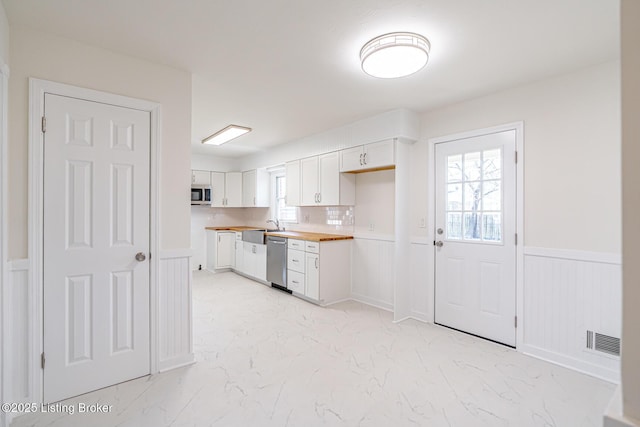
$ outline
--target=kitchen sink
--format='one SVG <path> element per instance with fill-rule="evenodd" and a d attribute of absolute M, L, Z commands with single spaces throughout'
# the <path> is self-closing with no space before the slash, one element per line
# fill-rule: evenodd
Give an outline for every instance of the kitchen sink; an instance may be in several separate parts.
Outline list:
<path fill-rule="evenodd" d="M 242 232 L 242 241 L 247 242 L 258 244 L 265 244 L 265 232 L 272 232 L 279 231 L 276 229 L 258 229 L 256 230 L 246 230 Z"/>

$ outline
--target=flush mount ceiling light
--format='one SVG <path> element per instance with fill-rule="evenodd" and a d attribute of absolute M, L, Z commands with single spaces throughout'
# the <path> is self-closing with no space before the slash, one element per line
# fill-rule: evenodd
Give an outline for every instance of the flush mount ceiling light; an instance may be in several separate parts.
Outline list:
<path fill-rule="evenodd" d="M 427 63 L 431 46 L 429 40 L 418 34 L 406 32 L 396 32 L 379 36 L 371 40 L 364 45 L 360 52 L 361 65 L 364 72 L 372 76 L 382 78 L 397 78 L 412 74 L 423 68 Z"/>
<path fill-rule="evenodd" d="M 223 129 L 213 134 L 202 140 L 203 144 L 217 145 L 221 145 L 230 141 L 251 131 L 253 129 L 246 127 L 234 125 L 229 125 Z"/>

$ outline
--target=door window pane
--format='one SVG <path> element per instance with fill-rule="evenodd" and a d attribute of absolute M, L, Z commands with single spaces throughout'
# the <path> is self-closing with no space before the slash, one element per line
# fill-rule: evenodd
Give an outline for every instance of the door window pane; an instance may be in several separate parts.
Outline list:
<path fill-rule="evenodd" d="M 501 211 L 502 207 L 501 202 L 502 195 L 501 186 L 501 181 L 495 180 L 491 181 L 483 181 L 483 211 Z"/>
<path fill-rule="evenodd" d="M 484 213 L 482 218 L 483 228 L 482 233 L 484 241 L 492 241 L 497 242 L 501 241 L 501 234 L 502 226 L 501 221 L 502 215 L 499 213 Z"/>
<path fill-rule="evenodd" d="M 458 182 L 462 181 L 462 154 L 457 154 L 459 155 L 454 155 L 448 156 L 448 182 Z"/>
<path fill-rule="evenodd" d="M 502 158 L 500 149 L 496 149 L 494 150 L 488 150 L 483 152 L 483 179 L 497 179 L 501 178 L 501 164 Z"/>
<path fill-rule="evenodd" d="M 476 152 L 472 153 L 468 153 L 464 154 L 464 180 L 469 181 L 474 181 L 478 180 L 482 178 L 482 167 L 481 152 Z"/>
<path fill-rule="evenodd" d="M 461 182 L 456 184 L 448 184 L 447 201 L 447 211 L 462 211 L 462 186 Z"/>
<path fill-rule="evenodd" d="M 464 211 L 473 211 L 475 212 L 481 210 L 482 194 L 482 182 L 466 182 L 464 185 Z"/>
<path fill-rule="evenodd" d="M 480 240 L 481 236 L 481 213 L 475 213 L 465 212 L 463 216 L 463 230 L 464 240 Z"/>
<path fill-rule="evenodd" d="M 458 240 L 462 239 L 462 217 L 461 213 L 457 212 L 448 212 L 447 215 L 447 233 L 446 237 L 449 239 Z"/>

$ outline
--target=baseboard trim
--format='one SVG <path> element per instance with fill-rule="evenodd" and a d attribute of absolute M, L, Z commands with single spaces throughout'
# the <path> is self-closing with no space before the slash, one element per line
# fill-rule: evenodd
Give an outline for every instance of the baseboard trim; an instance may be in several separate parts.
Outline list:
<path fill-rule="evenodd" d="M 538 347 L 526 344 L 524 344 L 515 350 L 527 355 L 542 360 L 594 377 L 598 378 L 611 383 L 620 384 L 620 373 L 610 369 L 584 361 L 542 349 Z"/>
<path fill-rule="evenodd" d="M 350 299 L 367 305 L 381 309 L 386 311 L 393 312 L 393 304 L 388 303 L 358 294 L 352 294 Z"/>
<path fill-rule="evenodd" d="M 159 368 L 158 372 L 162 373 L 168 371 L 190 365 L 195 364 L 196 362 L 194 353 L 190 353 L 187 355 L 181 356 L 159 362 Z"/>

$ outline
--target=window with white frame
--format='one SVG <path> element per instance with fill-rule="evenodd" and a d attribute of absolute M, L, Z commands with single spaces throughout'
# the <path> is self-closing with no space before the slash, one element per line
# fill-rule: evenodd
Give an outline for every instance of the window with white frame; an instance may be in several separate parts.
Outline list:
<path fill-rule="evenodd" d="M 273 174 L 274 193 L 273 210 L 276 219 L 281 222 L 294 223 L 298 223 L 298 208 L 294 206 L 286 206 L 286 175 L 282 172 Z"/>

